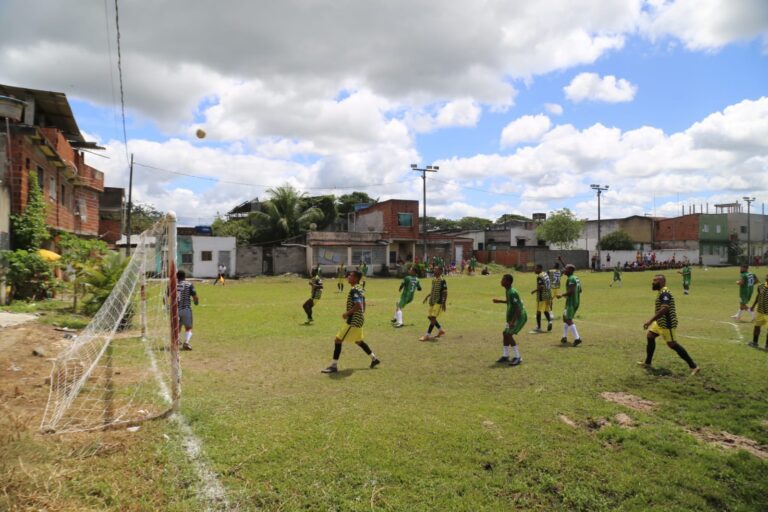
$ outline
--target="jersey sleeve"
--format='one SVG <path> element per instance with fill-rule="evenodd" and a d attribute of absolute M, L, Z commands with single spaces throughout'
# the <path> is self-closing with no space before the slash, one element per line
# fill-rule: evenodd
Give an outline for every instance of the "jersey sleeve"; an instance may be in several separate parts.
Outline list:
<path fill-rule="evenodd" d="M 671 294 L 668 292 L 662 292 L 659 297 L 660 304 L 665 305 L 670 305 L 672 300 Z"/>
<path fill-rule="evenodd" d="M 361 290 L 354 289 L 350 292 L 351 294 L 351 299 L 353 303 L 358 303 L 362 305 L 364 303 L 364 299 L 363 294 L 359 291 Z"/>

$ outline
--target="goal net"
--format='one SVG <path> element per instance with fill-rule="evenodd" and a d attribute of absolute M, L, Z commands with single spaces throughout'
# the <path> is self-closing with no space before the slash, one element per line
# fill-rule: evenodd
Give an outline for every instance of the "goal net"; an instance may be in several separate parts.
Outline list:
<path fill-rule="evenodd" d="M 177 408 L 180 392 L 180 375 L 178 349 L 178 316 L 176 290 L 176 224 L 174 215 L 170 213 L 139 236 L 132 256 L 111 293 L 86 328 L 64 347 L 53 363 L 50 379 L 50 391 L 41 426 L 42 432 L 59 433 L 103 429 L 134 424 L 151 419 L 165 416 Z"/>

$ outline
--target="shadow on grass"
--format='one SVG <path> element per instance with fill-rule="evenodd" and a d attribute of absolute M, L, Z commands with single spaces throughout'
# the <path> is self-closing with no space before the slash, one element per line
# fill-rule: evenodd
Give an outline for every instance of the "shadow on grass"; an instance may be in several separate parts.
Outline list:
<path fill-rule="evenodd" d="M 329 374 L 329 378 L 334 379 L 341 379 L 346 378 L 350 376 L 354 373 L 355 369 L 344 369 L 344 370 L 337 371 L 339 372 Z"/>

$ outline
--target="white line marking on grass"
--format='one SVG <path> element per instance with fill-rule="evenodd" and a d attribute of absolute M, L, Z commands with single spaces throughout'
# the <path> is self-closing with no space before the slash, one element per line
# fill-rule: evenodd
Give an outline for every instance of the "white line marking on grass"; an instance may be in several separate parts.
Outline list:
<path fill-rule="evenodd" d="M 722 321 L 719 323 L 727 324 L 733 326 L 733 327 L 736 332 L 740 342 L 744 342 L 744 338 L 737 324 L 730 322 Z"/>

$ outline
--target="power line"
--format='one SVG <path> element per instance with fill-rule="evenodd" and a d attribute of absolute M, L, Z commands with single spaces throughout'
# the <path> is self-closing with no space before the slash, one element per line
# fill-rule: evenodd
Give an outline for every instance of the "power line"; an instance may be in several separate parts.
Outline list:
<path fill-rule="evenodd" d="M 118 0 L 115 0 L 115 15 L 116 31 L 117 43 L 118 65 L 118 69 L 120 89 L 121 108 L 123 136 L 126 161 L 128 161 L 129 157 L 126 126 L 124 93 L 121 57 L 121 48 L 120 41 L 121 37 L 119 23 Z"/>
<path fill-rule="evenodd" d="M 134 162 L 134 165 L 145 168 L 169 173 L 206 181 L 228 184 L 261 188 L 271 188 L 275 185 L 266 185 L 254 183 L 240 182 L 197 175 L 180 171 L 167 169 L 138 162 Z M 397 184 L 405 183 L 411 181 L 415 181 L 418 177 L 413 179 L 406 179 L 398 181 L 366 184 L 347 186 L 313 187 L 301 187 L 306 190 L 349 190 Z"/>

